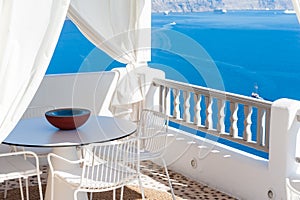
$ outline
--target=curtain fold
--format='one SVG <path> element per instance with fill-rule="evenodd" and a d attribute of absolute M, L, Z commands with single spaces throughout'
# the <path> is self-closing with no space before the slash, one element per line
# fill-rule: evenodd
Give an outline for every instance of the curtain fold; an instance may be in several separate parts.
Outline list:
<path fill-rule="evenodd" d="M 17 123 L 23 114 L 32 99 L 42 80 L 49 64 L 57 43 L 66 15 L 71 0 L 0 0 L 0 92 L 0 143 L 4 140 Z"/>
<path fill-rule="evenodd" d="M 88 39 L 97 47 L 102 50 L 114 59 L 126 65 L 126 70 L 120 69 L 116 69 L 120 74 L 117 88 L 113 97 L 111 105 L 111 110 L 114 115 L 119 115 L 122 113 L 128 113 L 132 112 L 132 105 L 136 103 L 141 102 L 144 98 L 141 88 L 139 79 L 134 69 L 141 66 L 146 66 L 148 61 L 151 59 L 151 1 L 147 0 L 83 0 L 73 0 L 70 5 L 68 16 L 76 25 L 82 33 Z"/>
<path fill-rule="evenodd" d="M 293 6 L 297 16 L 298 21 L 300 24 L 300 0 L 292 0 Z"/>

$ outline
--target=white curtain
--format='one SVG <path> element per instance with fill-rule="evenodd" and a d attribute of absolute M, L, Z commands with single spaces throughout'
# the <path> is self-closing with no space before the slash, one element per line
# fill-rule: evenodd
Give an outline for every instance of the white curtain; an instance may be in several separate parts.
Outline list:
<path fill-rule="evenodd" d="M 17 123 L 26 109 L 38 88 L 48 66 L 54 51 L 64 22 L 69 5 L 69 0 L 0 0 L 0 92 L 0 143 L 4 140 Z"/>
<path fill-rule="evenodd" d="M 126 68 L 121 69 L 117 69 L 120 75 L 118 85 L 111 103 L 111 110 L 114 115 L 120 115 L 124 113 L 132 112 L 132 107 L 134 104 L 142 101 L 144 97 L 140 85 L 140 81 L 135 72 L 135 68 L 147 65 L 147 61 L 150 61 L 151 57 L 150 47 L 151 47 L 151 0 L 73 0 L 70 5 L 68 16 L 77 26 L 84 35 L 96 46 L 101 49 L 117 61 L 126 64 Z"/>
<path fill-rule="evenodd" d="M 295 10 L 297 15 L 298 21 L 300 24 L 300 0 L 292 0 L 294 9 Z"/>

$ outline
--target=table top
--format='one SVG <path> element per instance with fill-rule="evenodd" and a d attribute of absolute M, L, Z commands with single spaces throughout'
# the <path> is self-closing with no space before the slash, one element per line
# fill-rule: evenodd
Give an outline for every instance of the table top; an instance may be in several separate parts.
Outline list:
<path fill-rule="evenodd" d="M 58 129 L 50 124 L 45 117 L 20 120 L 20 121 L 14 129 L 9 135 L 2 143 L 10 145 L 30 147 L 64 147 L 85 145 L 93 143 L 105 142 L 123 138 L 130 135 L 136 131 L 136 124 L 127 120 L 117 118 L 102 116 L 90 116 L 87 122 L 82 126 L 77 129 L 71 130 L 62 130 Z"/>

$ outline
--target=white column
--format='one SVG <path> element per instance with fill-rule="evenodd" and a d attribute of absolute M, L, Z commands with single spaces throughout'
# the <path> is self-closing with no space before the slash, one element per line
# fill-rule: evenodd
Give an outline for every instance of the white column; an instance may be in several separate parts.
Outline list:
<path fill-rule="evenodd" d="M 269 161 L 270 183 L 269 189 L 273 192 L 273 199 L 286 199 L 286 192 L 285 190 L 286 186 L 285 182 L 285 178 L 290 176 L 297 175 L 297 167 L 299 167 L 299 163 L 296 163 L 295 158 L 297 146 L 296 138 L 299 131 L 300 126 L 300 122 L 298 122 L 296 117 L 297 113 L 300 108 L 300 101 L 293 100 L 289 99 L 279 99 L 272 104 L 271 112 L 270 131 L 270 146 Z"/>
<path fill-rule="evenodd" d="M 159 88 L 152 85 L 152 80 L 155 78 L 161 79 L 165 79 L 165 73 L 164 71 L 148 67 L 141 67 L 136 69 L 139 76 L 143 76 L 144 83 L 142 83 L 143 90 L 145 95 L 144 108 L 159 110 Z M 168 113 L 170 112 L 169 108 L 168 107 L 166 113 Z M 168 99 L 167 106 L 169 106 L 169 101 Z"/>

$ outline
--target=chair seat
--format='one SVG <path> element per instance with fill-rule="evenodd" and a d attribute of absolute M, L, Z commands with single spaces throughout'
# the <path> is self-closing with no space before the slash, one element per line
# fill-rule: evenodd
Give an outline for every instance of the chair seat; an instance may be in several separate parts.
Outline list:
<path fill-rule="evenodd" d="M 142 161 L 149 160 L 149 158 L 154 159 L 158 158 L 157 159 L 162 157 L 162 152 L 154 152 L 143 150 L 140 152 L 140 160 Z"/>
<path fill-rule="evenodd" d="M 2 182 L 5 180 L 13 179 L 21 177 L 25 177 L 32 176 L 36 174 L 36 166 L 31 163 L 32 162 L 26 161 L 24 160 L 24 156 L 20 155 L 21 156 L 0 157 L 0 182 Z"/>
<path fill-rule="evenodd" d="M 74 188 L 76 188 L 80 186 L 80 185 L 86 188 L 92 189 L 102 188 L 100 189 L 106 188 L 110 189 L 113 187 L 117 187 L 121 185 L 123 185 L 132 181 L 138 178 L 137 173 L 135 170 L 129 169 L 125 166 L 123 167 L 119 165 L 118 164 L 117 170 L 114 169 L 115 165 L 114 167 L 108 166 L 102 163 L 97 163 L 94 167 L 96 170 L 96 167 L 99 172 L 105 172 L 109 170 L 111 171 L 111 175 L 109 176 L 101 176 L 101 178 L 99 181 L 98 174 L 93 174 L 93 177 L 85 178 L 81 181 L 82 173 L 82 168 L 77 168 L 71 172 L 70 173 L 65 171 L 55 171 L 55 176 L 61 180 L 69 184 Z M 122 177 L 126 176 L 127 177 L 127 181 L 121 180 L 123 181 L 117 181 L 117 177 Z M 92 168 L 88 170 L 92 171 Z"/>
<path fill-rule="evenodd" d="M 18 151 L 22 151 L 23 150 L 35 152 L 38 156 L 39 157 L 47 157 L 48 153 L 52 152 L 52 148 L 51 147 L 47 148 L 43 147 L 42 148 L 34 147 L 27 147 L 23 148 L 18 148 L 17 147 Z"/>
<path fill-rule="evenodd" d="M 0 153 L 6 153 L 11 152 L 11 147 L 9 145 L 1 144 L 0 145 Z"/>

